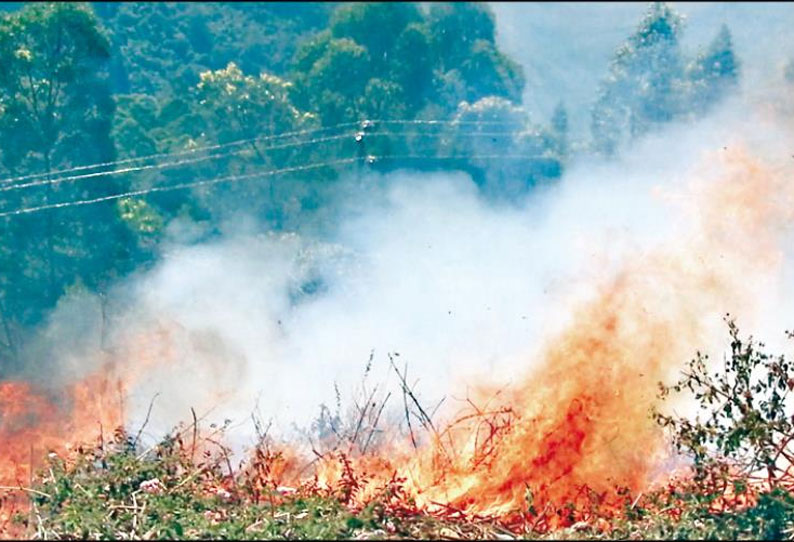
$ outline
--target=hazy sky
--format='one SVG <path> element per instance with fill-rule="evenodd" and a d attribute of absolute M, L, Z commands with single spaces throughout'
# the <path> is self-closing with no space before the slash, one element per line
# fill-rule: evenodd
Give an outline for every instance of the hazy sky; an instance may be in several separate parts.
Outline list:
<path fill-rule="evenodd" d="M 572 126 L 576 131 L 587 130 L 589 121 L 587 109 L 594 99 L 598 82 L 606 72 L 608 63 L 615 49 L 633 31 L 647 8 L 645 2 L 559 3 L 520 2 L 513 3 L 491 2 L 498 24 L 497 41 L 504 50 L 523 65 L 527 80 L 524 101 L 536 121 L 546 121 L 558 100 L 562 99 L 568 107 Z M 794 46 L 790 30 L 794 24 L 794 5 L 787 3 L 671 3 L 672 7 L 686 16 L 683 38 L 684 52 L 691 54 L 708 45 L 724 22 L 733 34 L 736 51 L 743 64 L 745 82 L 763 80 L 780 75 L 785 60 L 794 56 Z"/>

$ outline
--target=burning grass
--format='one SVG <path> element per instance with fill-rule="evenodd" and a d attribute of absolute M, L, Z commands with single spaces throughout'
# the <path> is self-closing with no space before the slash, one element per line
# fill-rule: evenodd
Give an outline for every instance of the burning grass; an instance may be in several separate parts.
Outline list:
<path fill-rule="evenodd" d="M 789 493 L 778 491 L 761 495 L 753 504 L 714 508 L 715 498 L 686 480 L 671 481 L 667 487 L 636 496 L 619 489 L 606 509 L 602 496 L 583 488 L 580 498 L 540 514 L 536 518 L 555 516 L 566 525 L 551 531 L 538 519 L 519 524 L 494 518 L 473 517 L 456 510 L 434 511 L 421 510 L 406 494 L 398 478 L 362 503 L 355 498 L 364 474 L 353 472 L 343 454 L 337 460 L 346 466 L 347 474 L 336 487 L 319 487 L 314 479 L 294 487 L 281 485 L 260 475 L 283 460 L 279 454 L 263 454 L 253 461 L 255 468 L 230 475 L 224 454 L 203 454 L 199 460 L 190 459 L 190 447 L 178 438 L 165 441 L 145 454 L 135 451 L 129 438 L 120 432 L 103 447 L 77 449 L 64 458 L 52 453 L 29 492 L 31 509 L 16 516 L 6 534 L 44 539 L 63 538 L 162 539 L 363 538 L 500 539 L 525 538 L 752 538 L 781 536 L 794 524 L 794 501 Z M 528 495 L 526 513 L 533 507 Z"/>
<path fill-rule="evenodd" d="M 284 455 L 258 448 L 248 464 L 235 472 L 224 448 L 213 452 L 208 449 L 193 457 L 196 448 L 179 433 L 154 447 L 141 451 L 134 446 L 134 439 L 117 430 L 112 441 L 100 446 L 81 448 L 64 457 L 51 453 L 44 468 L 37 477 L 34 489 L 28 488 L 30 511 L 17 514 L 6 533 L 17 536 L 28 535 L 37 538 L 100 538 L 123 539 L 202 538 L 225 539 L 374 537 L 379 538 L 459 537 L 486 538 L 504 531 L 494 523 L 467 521 L 450 521 L 419 513 L 414 504 L 402 497 L 399 480 L 362 506 L 354 505 L 353 499 L 360 481 L 359 474 L 350 472 L 336 487 L 318 488 L 316 481 L 308 480 L 294 487 L 280 485 L 279 480 L 290 462 Z M 202 447 L 210 442 L 205 436 L 198 444 Z"/>
<path fill-rule="evenodd" d="M 3 535 L 44 539 L 83 538 L 141 539 L 382 538 L 484 539 L 543 538 L 641 539 L 650 538 L 783 538 L 794 534 L 794 480 L 788 459 L 794 435 L 786 410 L 791 370 L 785 358 L 766 355 L 754 341 L 740 339 L 735 325 L 729 320 L 732 354 L 719 372 L 710 372 L 700 355 L 690 363 L 679 382 L 662 389 L 662 396 L 687 389 L 698 400 L 704 415 L 694 420 L 655 413 L 658 424 L 666 426 L 679 451 L 692 459 L 691 467 L 669 475 L 661 482 L 637 489 L 616 484 L 602 489 L 583 483 L 570 493 L 526 484 L 519 504 L 485 513 L 465 509 L 451 501 L 431 501 L 399 467 L 400 456 L 387 459 L 383 449 L 365 449 L 373 434 L 365 420 L 377 422 L 379 407 L 372 392 L 358 408 L 347 431 L 339 431 L 311 461 L 260 432 L 259 444 L 237 465 L 223 442 L 224 426 L 203 430 L 197 417 L 154 446 L 143 447 L 137 435 L 129 435 L 120 428 L 87 444 L 50 452 L 28 482 L 7 486 L 1 505 L 6 517 Z M 438 443 L 458 423 L 476 423 L 482 433 L 470 458 L 473 468 L 491 472 L 494 452 L 512 432 L 521 431 L 521 418 L 509 410 L 477 410 L 439 431 L 428 417 L 424 431 Z M 403 378 L 405 399 L 421 406 Z M 543 442 L 558 439 L 553 425 Z M 525 464 L 529 472 L 538 465 L 530 459 Z M 436 469 L 446 464 L 439 458 Z"/>

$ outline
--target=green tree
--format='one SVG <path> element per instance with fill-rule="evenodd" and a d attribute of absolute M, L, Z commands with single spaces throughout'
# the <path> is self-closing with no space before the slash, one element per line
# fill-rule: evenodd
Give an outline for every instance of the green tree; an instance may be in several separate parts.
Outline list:
<path fill-rule="evenodd" d="M 245 143 L 231 147 L 232 154 L 226 159 L 213 161 L 214 167 L 224 174 L 250 172 L 252 168 L 271 170 L 299 164 L 310 149 L 293 145 L 294 140 L 282 135 L 316 126 L 316 116 L 299 110 L 293 105 L 290 95 L 292 84 L 277 76 L 265 73 L 258 76 L 246 75 L 232 62 L 225 68 L 201 73 L 195 96 L 197 113 L 205 119 L 206 131 L 204 135 L 207 141 L 223 144 L 244 141 Z M 287 210 L 284 205 L 295 207 L 288 201 L 296 194 L 286 194 L 284 190 L 278 191 L 279 179 L 270 177 L 256 184 L 248 183 L 231 185 L 223 190 L 223 197 L 213 203 L 216 208 L 220 202 L 224 204 L 226 215 L 248 210 L 261 218 L 270 218 L 276 225 Z M 267 186 L 267 190 L 260 189 L 261 182 Z"/>
<path fill-rule="evenodd" d="M 432 39 L 434 52 L 438 55 L 440 70 L 445 71 L 457 68 L 467 60 L 469 51 L 477 40 L 483 40 L 490 43 L 495 43 L 495 16 L 485 4 L 468 2 L 440 2 L 430 4 L 427 19 L 427 23 Z"/>
<path fill-rule="evenodd" d="M 371 76 L 370 56 L 366 48 L 347 38 L 333 38 L 328 35 L 314 41 L 299 53 L 299 63 L 304 66 L 314 59 L 307 72 L 295 74 L 295 83 L 299 90 L 294 96 L 299 107 L 317 112 L 326 126 L 358 119 L 360 99 Z"/>
<path fill-rule="evenodd" d="M 170 98 L 193 87 L 202 71 L 221 68 L 233 61 L 245 72 L 256 73 L 262 70 L 282 75 L 287 69 L 299 40 L 326 26 L 335 3 L 306 2 L 302 3 L 269 2 L 247 3 L 129 2 L 125 3 L 99 2 L 92 4 L 105 25 L 111 31 L 113 55 L 110 68 L 114 90 L 118 93 L 157 94 Z"/>
<path fill-rule="evenodd" d="M 481 3 L 432 3 L 429 9 L 427 20 L 428 31 L 432 38 L 433 52 L 437 59 L 437 81 L 444 87 L 450 76 L 449 71 L 457 72 L 462 80 L 464 89 L 462 95 L 450 104 L 455 108 L 460 100 L 474 102 L 483 97 L 491 95 L 508 99 L 516 103 L 520 103 L 525 81 L 521 67 L 497 49 L 495 41 L 495 17 L 488 7 Z"/>
<path fill-rule="evenodd" d="M 395 82 L 402 88 L 406 109 L 405 113 L 418 111 L 427 100 L 432 98 L 433 84 L 434 54 L 431 43 L 432 39 L 426 24 L 418 23 L 410 23 L 400 34 L 395 43 L 393 58 L 405 60 L 393 64 L 391 71 Z"/>
<path fill-rule="evenodd" d="M 739 63 L 734 52 L 729 30 L 724 25 L 705 51 L 689 62 L 679 50 L 684 18 L 666 4 L 656 2 L 651 4 L 636 30 L 618 49 L 610 64 L 608 74 L 601 84 L 591 114 L 591 129 L 594 150 L 606 155 L 615 154 L 622 146 L 667 122 L 677 119 L 692 119 L 704 114 L 738 85 Z"/>
<path fill-rule="evenodd" d="M 335 38 L 349 38 L 367 50 L 371 64 L 370 68 L 374 74 L 381 75 L 389 71 L 389 66 L 395 62 L 404 62 L 406 59 L 392 57 L 395 46 L 405 28 L 410 24 L 421 20 L 421 14 L 416 4 L 404 2 L 363 2 L 345 4 L 336 9 L 331 18 L 330 27 L 331 35 Z"/>
<path fill-rule="evenodd" d="M 486 96 L 499 96 L 519 104 L 524 86 L 524 79 L 520 66 L 501 53 L 495 45 L 495 18 L 487 6 L 477 3 L 446 3 L 430 5 L 426 12 L 411 4 L 371 2 L 340 5 L 332 14 L 329 30 L 307 40 L 297 51 L 294 62 L 295 100 L 300 106 L 317 112 L 325 125 L 354 120 L 379 112 L 393 119 L 399 113 L 411 118 L 427 116 L 428 112 L 450 116 L 461 101 L 474 102 Z M 388 95 L 394 107 L 384 108 L 384 95 Z"/>
<path fill-rule="evenodd" d="M 640 135 L 646 132 L 651 125 L 669 121 L 676 115 L 678 107 L 675 85 L 683 76 L 683 62 L 679 44 L 683 18 L 665 3 L 652 3 L 648 12 L 641 22 L 638 30 L 630 39 L 630 45 L 635 54 L 629 65 L 629 69 L 635 81 L 635 86 L 638 90 L 638 104 L 632 112 L 630 128 L 632 136 Z"/>
<path fill-rule="evenodd" d="M 306 127 L 313 123 L 314 115 L 300 112 L 290 101 L 290 88 L 292 84 L 280 77 L 262 72 L 258 77 L 244 74 L 235 63 L 229 63 L 225 69 L 202 72 L 197 87 L 197 97 L 200 107 L 210 118 L 209 126 L 212 131 L 211 139 L 220 143 L 243 139 L 253 140 L 258 137 L 265 137 Z M 264 159 L 262 152 L 255 141 L 249 141 L 250 147 L 256 154 Z"/>
<path fill-rule="evenodd" d="M 112 160 L 115 146 L 110 135 L 114 105 L 107 79 L 109 42 L 90 8 L 83 4 L 67 3 L 28 4 L 23 10 L 6 14 L 0 21 L 0 137 L 1 160 L 7 175 L 36 173 L 42 176 L 15 184 L 34 184 L 27 187 L 7 185 L 2 202 L 3 210 L 104 196 L 118 189 L 116 182 L 109 176 L 89 180 L 48 182 L 57 169 Z M 129 262 L 130 244 L 113 203 L 104 203 L 89 207 L 72 207 L 6 218 L 0 222 L 2 243 L 16 248 L 2 260 L 4 316 L 23 324 L 36 323 L 44 310 L 52 306 L 68 285 L 80 280 L 97 288 L 118 268 Z"/>
<path fill-rule="evenodd" d="M 653 2 L 634 33 L 618 49 L 610 64 L 608 76 L 601 85 L 596 103 L 593 109 L 591 127 L 597 150 L 606 154 L 613 154 L 626 140 L 640 136 L 659 124 L 672 120 L 678 112 L 680 103 L 677 87 L 683 76 L 683 60 L 680 52 L 679 41 L 684 19 L 665 3 Z"/>
<path fill-rule="evenodd" d="M 460 104 L 451 125 L 445 134 L 439 153 L 458 158 L 445 166 L 457 167 L 470 173 L 488 197 L 509 201 L 517 198 L 540 181 L 559 177 L 561 173 L 561 158 L 555 151 L 555 134 L 552 130 L 531 123 L 528 111 L 506 99 L 490 96 L 471 104 L 464 102 Z"/>
<path fill-rule="evenodd" d="M 112 132 L 112 136 L 117 146 L 117 153 L 120 158 L 126 158 L 146 156 L 159 152 L 158 141 L 152 131 L 157 127 L 159 114 L 160 104 L 154 97 L 142 94 L 121 95 L 116 98 L 117 105 Z"/>
<path fill-rule="evenodd" d="M 300 167 L 331 160 L 339 154 L 337 148 L 344 140 L 335 137 L 317 138 L 305 132 L 318 126 L 316 116 L 299 109 L 294 105 L 295 85 L 280 77 L 263 72 L 258 75 L 247 74 L 233 62 L 224 68 L 201 72 L 195 85 L 173 98 L 141 94 L 120 96 L 115 131 L 120 148 L 139 156 L 153 153 L 180 153 L 179 161 L 188 161 L 176 167 L 159 168 L 136 173 L 134 179 L 137 188 L 232 176 L 245 176 L 241 180 L 192 190 L 155 193 L 146 198 L 163 223 L 177 216 L 187 216 L 194 220 L 205 221 L 210 230 L 227 218 L 245 213 L 279 229 L 295 223 L 303 210 L 317 205 L 318 179 L 329 179 L 329 172 L 322 168 L 308 170 L 284 183 L 284 176 L 255 175 L 283 168 Z M 148 234 L 141 239 L 147 242 L 153 236 Z M 350 136 L 348 146 L 352 149 L 354 139 Z M 138 216 L 125 212 L 124 217 Z"/>
<path fill-rule="evenodd" d="M 691 104 L 694 111 L 701 113 L 706 111 L 713 105 L 719 102 L 726 94 L 734 89 L 738 84 L 740 66 L 734 51 L 730 31 L 726 25 L 722 25 L 721 29 L 709 45 L 705 52 L 698 55 L 691 65 L 688 71 L 689 80 L 692 90 Z"/>
<path fill-rule="evenodd" d="M 0 119 L 0 138 L 4 140 L 2 162 L 9 171 L 44 169 L 51 170 L 55 165 L 66 166 L 86 161 L 107 159 L 113 155 L 113 144 L 108 134 L 114 105 L 106 80 L 106 69 L 109 58 L 109 42 L 89 8 L 78 4 L 35 4 L 5 17 L 0 28 L 0 53 L 4 69 L 0 74 L 0 101 L 3 113 Z"/>

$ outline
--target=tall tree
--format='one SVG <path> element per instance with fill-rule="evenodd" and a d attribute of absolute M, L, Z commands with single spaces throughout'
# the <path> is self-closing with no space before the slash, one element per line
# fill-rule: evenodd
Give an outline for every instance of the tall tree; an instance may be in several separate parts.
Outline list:
<path fill-rule="evenodd" d="M 219 69 L 233 61 L 245 72 L 265 71 L 282 75 L 288 66 L 300 37 L 306 37 L 327 25 L 329 15 L 335 6 L 333 2 L 259 2 L 255 3 L 191 2 L 97 2 L 92 4 L 103 23 L 111 31 L 113 56 L 110 68 L 114 92 L 170 95 L 183 92 L 195 85 L 199 73 L 211 69 Z"/>
<path fill-rule="evenodd" d="M 686 61 L 680 49 L 680 40 L 684 18 L 665 3 L 653 2 L 634 32 L 618 49 L 610 64 L 608 73 L 599 88 L 597 98 L 591 113 L 591 130 L 595 150 L 607 155 L 614 154 L 624 144 L 671 120 L 683 118 L 692 118 L 703 114 L 715 103 L 725 97 L 738 81 L 738 61 L 735 55 L 729 30 L 724 26 L 705 51 L 690 62 Z"/>
<path fill-rule="evenodd" d="M 7 185 L 0 204 L 4 210 L 104 196 L 119 188 L 110 176 L 90 180 L 49 182 L 54 171 L 68 167 L 109 161 L 114 158 L 114 145 L 110 134 L 114 105 L 107 79 L 110 43 L 89 6 L 75 3 L 42 3 L 28 5 L 19 11 L 5 15 L 0 22 L 0 151 L 0 159 L 7 175 L 37 173 L 42 176 L 16 184 L 34 184 L 27 187 Z M 52 306 L 67 286 L 79 280 L 96 287 L 118 267 L 129 261 L 128 239 L 113 202 L 87 207 L 71 207 L 30 215 L 20 215 L 0 220 L 0 235 L 5 245 L 16 247 L 2 263 L 4 270 L 2 287 L 5 315 L 25 324 L 36 323 L 44 309 Z"/>
<path fill-rule="evenodd" d="M 731 33 L 727 26 L 723 24 L 718 33 L 705 51 L 697 56 L 690 66 L 688 75 L 692 91 L 692 107 L 697 112 L 705 112 L 713 105 L 717 103 L 738 84 L 740 65 L 733 48 Z"/>
<path fill-rule="evenodd" d="M 678 41 L 684 19 L 665 3 L 654 2 L 650 6 L 634 33 L 619 48 L 610 64 L 608 76 L 602 84 L 592 115 L 591 126 L 597 149 L 607 154 L 613 154 L 623 141 L 643 134 L 654 126 L 671 120 L 676 115 L 679 104 L 675 85 L 683 77 L 683 63 Z"/>
<path fill-rule="evenodd" d="M 301 107 L 318 112 L 325 125 L 373 115 L 392 117 L 405 115 L 411 118 L 437 114 L 452 115 L 461 101 L 474 102 L 486 96 L 499 96 L 519 104 L 524 86 L 524 79 L 520 66 L 500 52 L 495 43 L 495 20 L 490 8 L 480 3 L 449 3 L 431 4 L 427 10 L 420 10 L 416 5 L 403 3 L 368 2 L 341 5 L 333 13 L 328 31 L 313 37 L 298 48 L 294 64 L 296 101 Z M 387 101 L 392 107 L 383 107 Z"/>
<path fill-rule="evenodd" d="M 334 38 L 349 38 L 365 48 L 370 56 L 371 68 L 378 75 L 385 73 L 391 63 L 403 61 L 403 59 L 393 58 L 391 54 L 403 30 L 410 24 L 421 21 L 421 13 L 416 4 L 399 2 L 364 2 L 345 4 L 336 9 L 331 17 L 330 30 Z"/>
<path fill-rule="evenodd" d="M 440 153 L 455 157 L 454 161 L 446 163 L 444 167 L 457 167 L 470 173 L 485 195 L 496 200 L 515 201 L 529 189 L 540 182 L 560 177 L 562 162 L 561 157 L 556 148 L 558 144 L 556 131 L 531 123 L 528 112 L 505 98 L 490 96 L 471 104 L 464 102 L 460 104 L 449 126 L 445 131 Z"/>
<path fill-rule="evenodd" d="M 250 172 L 252 168 L 260 170 L 271 170 L 296 165 L 312 149 L 294 145 L 295 140 L 283 135 L 310 128 L 316 124 L 316 116 L 299 110 L 293 105 L 290 95 L 291 83 L 277 76 L 263 72 L 257 76 L 244 74 L 236 64 L 230 63 L 225 69 L 202 72 L 196 88 L 194 110 L 205 120 L 206 138 L 210 141 L 225 144 L 240 141 L 246 142 L 231 148 L 233 154 L 227 159 L 216 161 L 217 175 Z M 280 226 L 284 212 L 284 192 L 279 190 L 278 179 L 270 177 L 259 181 L 256 185 L 245 183 L 213 191 L 219 198 L 212 206 L 217 210 L 225 207 L 225 215 L 249 211 L 261 218 L 269 219 L 274 226 Z M 261 184 L 267 185 L 267 191 L 260 188 Z"/>
<path fill-rule="evenodd" d="M 48 169 L 110 158 L 114 152 L 109 132 L 114 105 L 107 82 L 106 70 L 110 55 L 109 42 L 89 7 L 73 3 L 31 4 L 20 12 L 7 15 L 0 24 L 0 58 L 4 67 L 0 74 L 0 102 L 4 111 L 0 121 L 0 137 L 3 141 L 2 163 L 9 171 Z"/>
<path fill-rule="evenodd" d="M 319 113 L 325 126 L 353 120 L 359 116 L 359 102 L 367 83 L 372 75 L 371 58 L 366 48 L 349 38 L 335 38 L 327 34 L 309 43 L 305 48 L 299 51 L 298 64 L 302 66 L 308 66 L 308 71 L 295 73 L 296 91 L 295 98 L 299 107 Z"/>

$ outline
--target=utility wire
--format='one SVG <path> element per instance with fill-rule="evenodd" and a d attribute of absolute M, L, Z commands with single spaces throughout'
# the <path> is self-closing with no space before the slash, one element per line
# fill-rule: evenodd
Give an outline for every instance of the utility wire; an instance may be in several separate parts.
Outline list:
<path fill-rule="evenodd" d="M 511 154 L 470 155 L 450 155 L 444 156 L 409 154 L 396 154 L 392 155 L 372 156 L 371 159 L 375 162 L 388 159 L 406 159 L 419 158 L 431 160 L 482 160 L 505 159 L 535 159 L 543 157 L 539 155 Z"/>
<path fill-rule="evenodd" d="M 6 184 L 38 178 L 99 168 L 125 164 L 167 157 L 185 156 L 201 152 L 217 150 L 252 143 L 311 134 L 325 131 L 329 131 L 343 127 L 349 127 L 359 124 L 358 122 L 346 122 L 327 127 L 301 130 L 237 140 L 221 144 L 216 144 L 193 148 L 182 151 L 158 153 L 139 157 L 133 157 L 112 161 L 79 166 L 53 171 L 49 173 L 44 172 L 19 176 L 0 180 L 0 184 Z"/>
<path fill-rule="evenodd" d="M 468 121 L 446 120 L 398 119 L 366 120 L 340 123 L 326 127 L 301 130 L 237 140 L 225 143 L 202 146 L 182 151 L 158 153 L 149 155 L 79 166 L 49 172 L 34 173 L 4 179 L 0 179 L 0 184 L 9 184 L 39 178 L 71 173 L 93 169 L 127 164 L 162 158 L 171 158 L 179 156 L 185 156 L 201 152 L 217 150 L 252 143 L 290 137 L 294 137 L 343 128 L 357 126 L 365 129 L 378 124 L 419 125 L 512 125 L 518 123 L 510 121 Z"/>
<path fill-rule="evenodd" d="M 152 193 L 164 192 L 212 185 L 248 179 L 309 170 L 338 165 L 349 164 L 359 161 L 365 161 L 372 164 L 381 160 L 394 159 L 460 160 L 515 159 L 537 159 L 538 155 L 503 155 L 443 156 L 407 154 L 386 155 L 348 158 L 329 161 L 321 163 L 248 173 L 173 185 L 154 187 L 89 199 L 48 204 L 20 209 L 12 211 L 0 212 L 0 218 L 33 213 L 53 209 L 94 204 L 129 197 L 143 196 Z"/>
<path fill-rule="evenodd" d="M 412 125 L 500 125 L 505 125 L 522 124 L 518 121 L 504 121 L 472 120 L 438 119 L 379 119 L 375 120 L 367 120 L 361 122 L 369 122 L 375 124 L 389 124 Z"/>
<path fill-rule="evenodd" d="M 156 169 L 162 169 L 197 163 L 236 155 L 251 151 L 249 148 L 225 153 L 205 156 L 201 157 L 170 162 L 131 167 L 119 169 L 58 178 L 34 181 L 4 187 L 0 187 L 0 193 L 15 190 L 38 186 L 57 184 L 112 175 Z M 278 150 L 354 137 L 352 133 L 338 135 L 312 139 L 312 140 L 260 148 L 259 151 Z"/>
<path fill-rule="evenodd" d="M 63 177 L 53 179 L 37 180 L 29 182 L 0 187 L 0 193 L 39 186 L 52 185 L 114 175 L 143 171 L 165 169 L 214 160 L 249 152 L 251 149 L 241 149 L 219 154 L 213 154 L 205 156 L 155 164 L 151 164 Z M 344 134 L 315 138 L 311 140 L 264 147 L 257 150 L 264 151 L 279 150 L 355 137 L 357 132 L 349 132 Z M 396 136 L 442 137 L 442 134 L 417 132 L 374 132 L 361 137 L 368 139 L 375 137 Z M 480 137 L 513 136 L 522 133 L 517 131 L 507 132 L 479 132 L 454 134 L 449 137 Z"/>
<path fill-rule="evenodd" d="M 82 200 L 49 204 L 0 213 L 0 218 L 66 207 L 87 205 L 129 197 L 142 196 L 150 193 L 163 192 L 217 184 L 227 182 L 286 173 L 310 170 L 328 166 L 339 165 L 354 162 L 362 158 L 347 158 L 322 163 L 272 170 L 255 172 L 247 174 L 235 175 L 212 179 L 166 186 L 155 187 L 95 198 Z"/>

